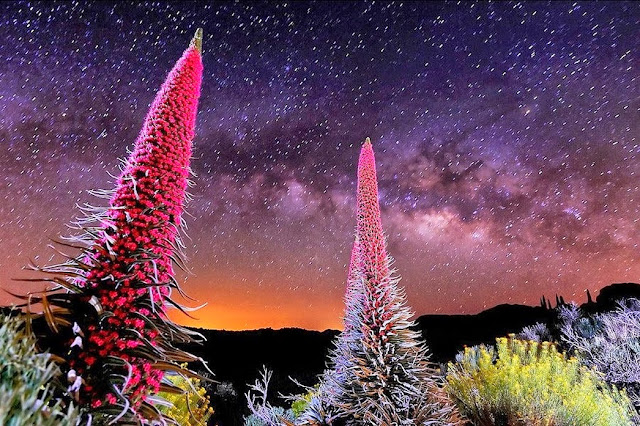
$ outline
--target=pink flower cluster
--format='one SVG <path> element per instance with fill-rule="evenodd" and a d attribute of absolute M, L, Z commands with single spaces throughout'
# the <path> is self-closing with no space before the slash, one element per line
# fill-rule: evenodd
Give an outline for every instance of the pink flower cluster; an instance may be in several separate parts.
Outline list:
<path fill-rule="evenodd" d="M 378 281 L 387 276 L 389 271 L 384 236 L 382 227 L 378 196 L 378 188 L 376 172 L 375 158 L 372 145 L 368 137 L 361 149 L 358 166 L 357 203 L 357 234 L 359 238 L 360 261 L 361 271 L 369 279 Z"/>
<path fill-rule="evenodd" d="M 368 333 L 364 333 L 363 339 L 371 339 L 384 338 L 392 325 L 389 320 L 393 313 L 387 309 L 392 303 L 393 298 L 390 292 L 390 278 L 389 261 L 387 255 L 379 205 L 375 158 L 371 142 L 368 137 L 361 150 L 358 166 L 357 209 L 357 239 L 352 256 L 356 258 L 356 262 L 351 264 L 354 271 L 350 271 L 350 275 L 361 275 L 362 283 L 367 286 L 362 302 L 363 306 L 364 322 L 369 328 Z"/>
<path fill-rule="evenodd" d="M 86 290 L 87 302 L 93 295 L 108 314 L 99 323 L 85 324 L 83 349 L 72 355 L 68 365 L 84 378 L 85 385 L 80 392 L 82 402 L 94 408 L 117 402 L 111 383 L 106 383 L 102 362 L 107 356 L 120 358 L 130 364 L 130 376 L 122 391 L 136 408 L 148 393 L 157 393 L 163 372 L 152 368 L 150 358 L 139 356 L 135 350 L 144 345 L 156 347 L 162 337 L 146 318 L 166 320 L 163 302 L 169 295 L 174 272 L 172 262 L 188 180 L 191 151 L 203 67 L 199 47 L 192 43 L 171 71 L 151 107 L 134 149 L 120 178 L 103 223 L 103 229 L 84 261 L 90 268 L 78 284 Z"/>

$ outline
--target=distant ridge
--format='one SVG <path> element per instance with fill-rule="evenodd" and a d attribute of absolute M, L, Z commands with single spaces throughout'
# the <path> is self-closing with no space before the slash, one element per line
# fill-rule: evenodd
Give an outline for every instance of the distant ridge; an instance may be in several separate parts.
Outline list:
<path fill-rule="evenodd" d="M 612 284 L 600 290 L 599 294 L 596 299 L 595 305 L 598 310 L 607 310 L 615 307 L 617 299 L 628 297 L 640 299 L 640 284 L 632 283 L 615 283 L 617 284 Z"/>
<path fill-rule="evenodd" d="M 473 315 L 424 315 L 417 318 L 416 322 L 425 339 L 428 343 L 432 353 L 431 358 L 433 362 L 444 363 L 453 359 L 457 353 L 465 346 L 471 346 L 483 343 L 492 343 L 495 338 L 519 331 L 526 326 L 541 322 L 547 322 L 554 316 L 553 311 L 540 306 L 536 307 L 513 304 L 502 304 Z"/>

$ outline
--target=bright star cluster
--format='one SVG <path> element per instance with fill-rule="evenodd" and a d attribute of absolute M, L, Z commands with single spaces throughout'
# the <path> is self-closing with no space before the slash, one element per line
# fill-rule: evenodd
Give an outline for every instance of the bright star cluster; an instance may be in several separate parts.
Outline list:
<path fill-rule="evenodd" d="M 612 282 L 640 282 L 640 76 L 637 43 L 640 25 L 640 6 L 633 2 L 56 2 L 0 2 L 0 278 L 3 288 L 19 293 L 32 288 L 10 278 L 30 276 L 20 268 L 32 259 L 41 264 L 57 260 L 49 239 L 70 233 L 66 226 L 79 212 L 76 205 L 100 203 L 85 190 L 111 187 L 119 162 L 132 146 L 156 91 L 198 27 L 204 28 L 203 59 L 205 67 L 195 140 L 193 201 L 189 205 L 187 252 L 192 274 L 180 276 L 186 292 L 208 305 L 195 314 L 200 321 L 174 317 L 185 324 L 230 329 L 296 326 L 317 329 L 340 327 L 347 267 L 355 226 L 355 184 L 357 157 L 361 143 L 370 135 L 376 153 L 383 223 L 396 269 L 415 313 L 474 313 L 500 303 L 537 304 L 541 295 L 583 301 L 585 288 L 593 293 Z M 0 303 L 15 301 L 4 294 Z"/>

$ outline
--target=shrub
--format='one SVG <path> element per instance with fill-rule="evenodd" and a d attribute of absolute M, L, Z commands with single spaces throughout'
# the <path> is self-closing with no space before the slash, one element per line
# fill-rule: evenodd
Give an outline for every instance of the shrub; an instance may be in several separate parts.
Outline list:
<path fill-rule="evenodd" d="M 565 306 L 560 309 L 560 324 L 561 342 L 566 348 L 577 356 L 584 365 L 594 368 L 601 372 L 608 383 L 624 388 L 632 399 L 636 408 L 640 408 L 640 302 L 636 299 L 627 299 L 619 302 L 618 308 L 614 311 L 585 316 L 576 305 Z"/>
<path fill-rule="evenodd" d="M 252 414 L 245 419 L 245 426 L 270 426 L 277 425 L 279 426 L 285 424 L 281 419 L 275 423 L 271 421 L 265 421 L 263 417 L 255 414 Z M 292 410 L 286 410 L 281 407 L 271 407 L 271 416 L 274 418 L 283 419 L 287 421 L 293 421 L 294 417 Z"/>
<path fill-rule="evenodd" d="M 518 335 L 518 339 L 542 342 L 544 341 L 551 342 L 555 341 L 551 332 L 545 323 L 537 323 L 530 326 L 524 327 Z"/>
<path fill-rule="evenodd" d="M 54 387 L 53 380 L 60 376 L 60 371 L 51 359 L 49 354 L 37 352 L 34 336 L 25 329 L 23 320 L 19 316 L 0 314 L 0 424 L 8 426 L 16 426 L 29 425 L 34 426 L 75 425 L 78 418 L 78 412 L 73 406 L 63 409 L 60 402 L 55 402 L 53 395 Z"/>
<path fill-rule="evenodd" d="M 267 400 L 269 383 L 272 376 L 272 372 L 264 366 L 260 374 L 260 378 L 256 380 L 254 384 L 249 386 L 250 390 L 245 395 L 247 399 L 249 409 L 252 414 L 245 418 L 245 426 L 279 426 L 283 425 L 285 421 L 289 422 L 293 421 L 294 417 L 292 410 L 286 410 L 281 407 L 273 407 Z"/>
<path fill-rule="evenodd" d="M 209 418 L 213 414 L 213 410 L 210 406 L 210 400 L 206 393 L 206 389 L 198 378 L 185 377 L 178 375 L 168 375 L 164 377 L 176 388 L 181 389 L 182 393 L 163 391 L 157 395 L 173 405 L 171 407 L 160 405 L 159 407 L 160 411 L 166 414 L 181 426 L 187 426 L 206 425 Z"/>
<path fill-rule="evenodd" d="M 299 395 L 296 399 L 292 401 L 291 408 L 292 413 L 295 418 L 299 417 L 308 407 L 314 395 L 317 390 L 318 386 L 311 389 L 306 393 Z"/>
<path fill-rule="evenodd" d="M 447 378 L 447 389 L 463 415 L 467 416 L 476 426 L 502 425 L 607 426 L 630 425 L 633 412 L 631 404 L 625 393 L 607 385 L 595 372 L 580 365 L 577 359 L 569 358 L 558 352 L 554 344 L 547 342 L 524 341 L 515 339 L 512 334 L 509 338 L 498 338 L 496 349 L 482 346 L 467 348 L 458 356 L 456 364 L 450 363 Z"/>
<path fill-rule="evenodd" d="M 640 409 L 640 302 L 636 299 L 618 300 L 618 308 L 612 311 L 586 315 L 576 304 L 570 304 L 557 308 L 557 320 L 548 325 L 540 324 L 524 328 L 519 335 L 523 339 L 540 341 L 552 338 L 558 341 L 559 348 L 578 358 L 581 363 L 590 368 L 594 368 L 602 374 L 606 382 L 625 389 L 637 409 Z"/>

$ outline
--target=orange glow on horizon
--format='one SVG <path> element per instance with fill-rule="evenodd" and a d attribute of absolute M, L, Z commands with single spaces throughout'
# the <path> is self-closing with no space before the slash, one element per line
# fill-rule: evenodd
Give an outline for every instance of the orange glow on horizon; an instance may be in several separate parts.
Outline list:
<path fill-rule="evenodd" d="M 190 296 L 195 298 L 199 301 L 210 300 L 206 306 L 196 311 L 188 313 L 195 318 L 190 318 L 176 309 L 171 309 L 169 315 L 172 320 L 181 325 L 198 328 L 234 331 L 268 328 L 276 329 L 285 328 L 300 328 L 319 331 L 342 328 L 342 316 L 344 307 L 341 300 L 337 300 L 334 305 L 327 305 L 326 301 L 301 308 L 300 304 L 284 303 L 275 294 L 259 294 L 243 295 L 242 299 L 239 295 L 223 294 L 208 294 L 206 298 L 199 294 L 190 294 L 196 292 L 187 292 Z M 201 302 L 181 301 L 181 305 L 196 306 Z"/>

